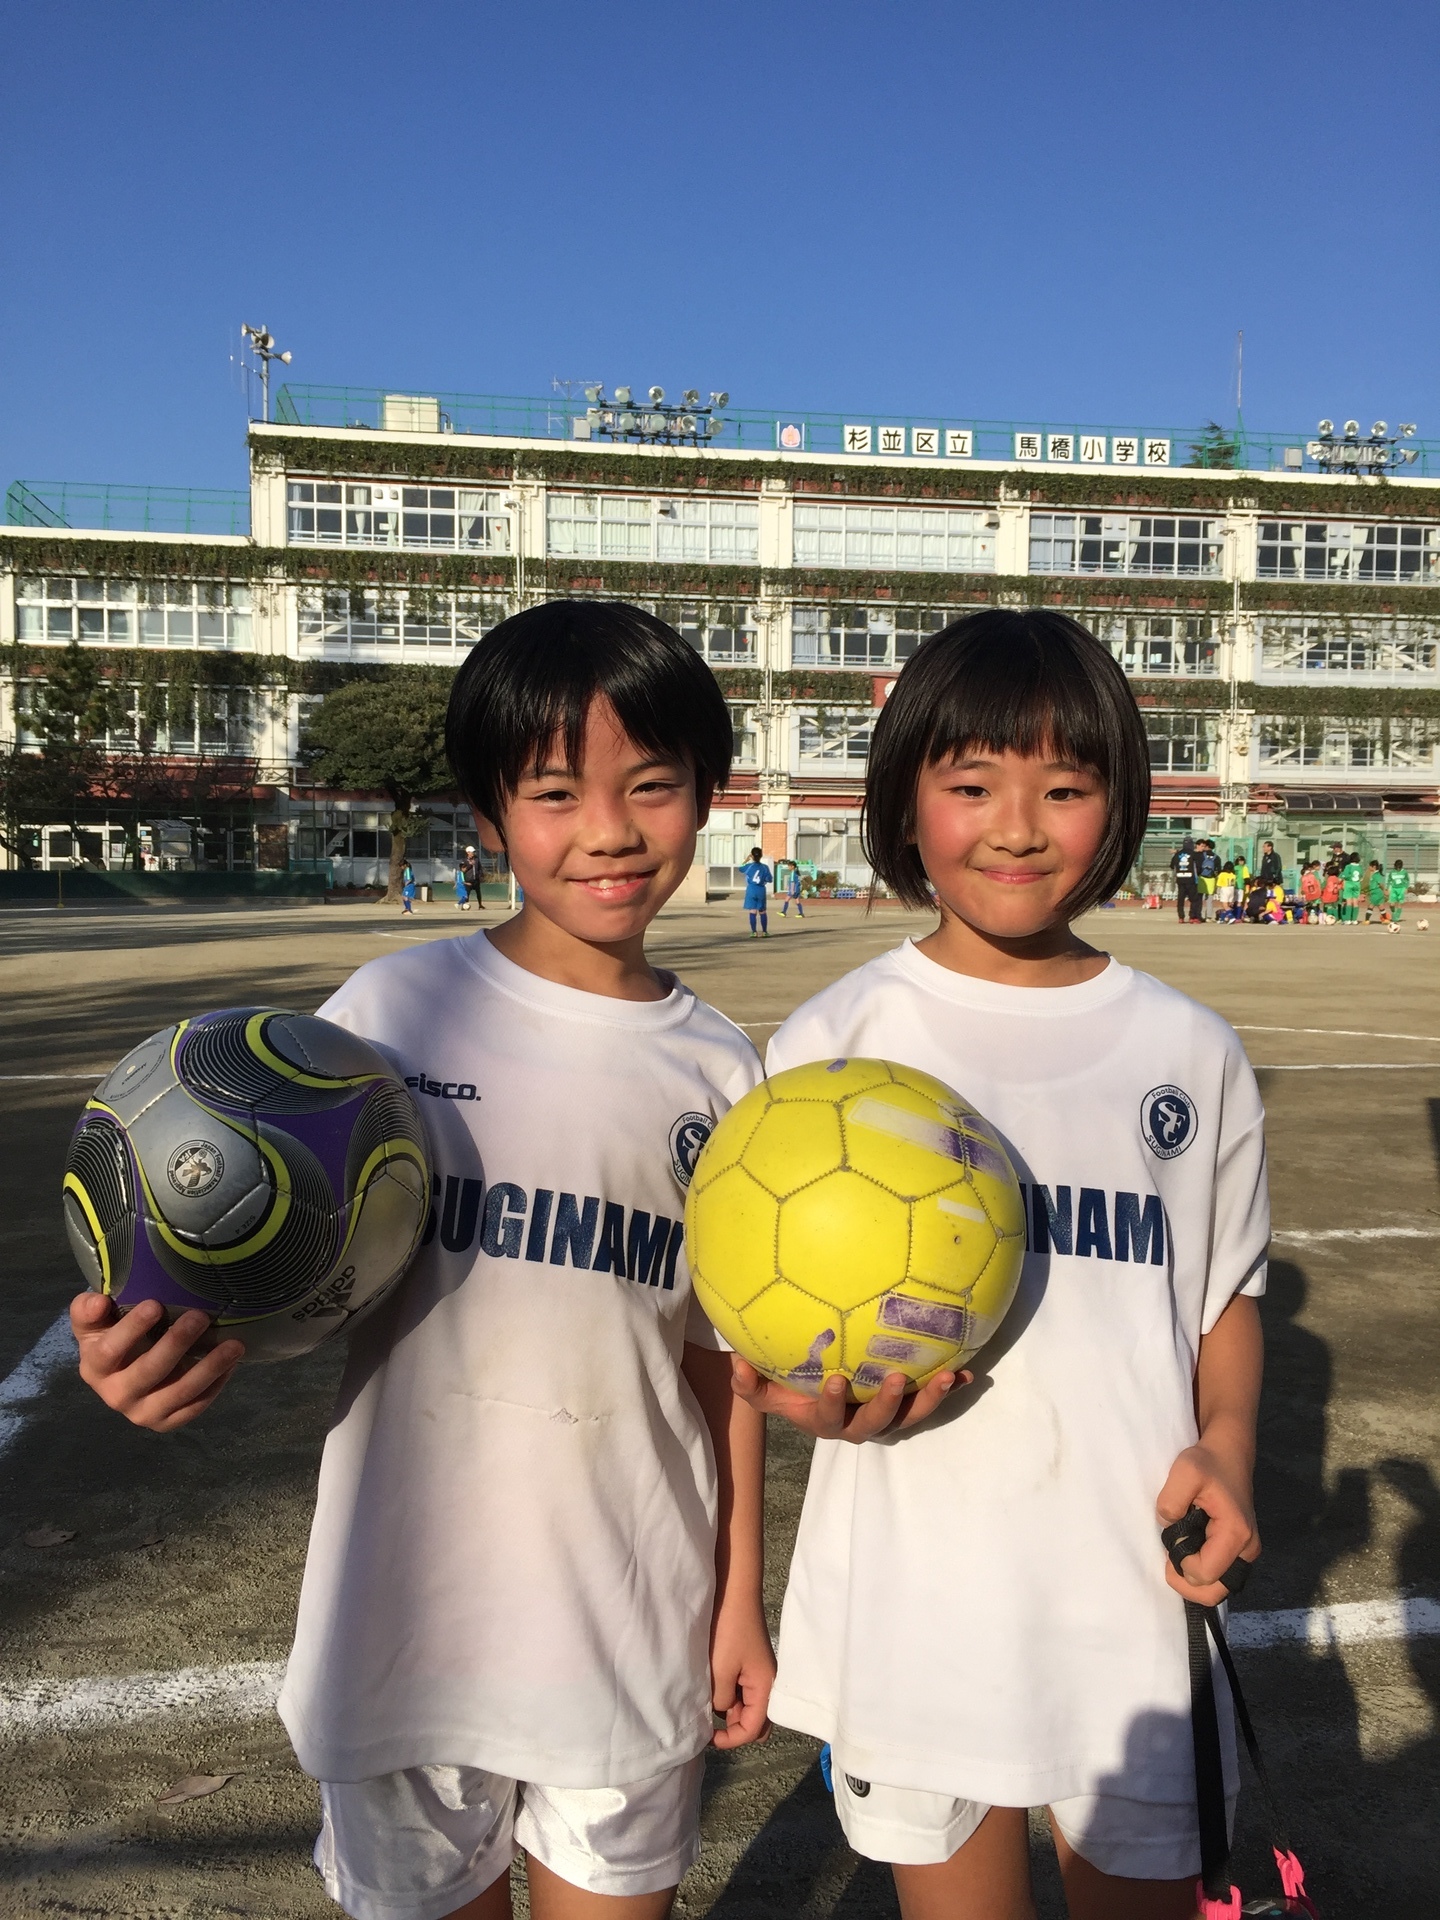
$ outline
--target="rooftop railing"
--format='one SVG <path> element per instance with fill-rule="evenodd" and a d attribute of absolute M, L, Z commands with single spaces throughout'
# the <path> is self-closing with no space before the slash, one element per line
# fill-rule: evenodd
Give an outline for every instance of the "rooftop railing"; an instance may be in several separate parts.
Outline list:
<path fill-rule="evenodd" d="M 1146 467 L 1150 470 L 1210 468 L 1315 473 L 1325 470 L 1308 450 L 1316 434 L 1193 426 L 1185 428 L 962 419 L 857 410 L 843 414 L 728 407 L 716 410 L 716 428 L 708 444 L 757 452 L 799 451 L 867 458 L 888 454 L 927 455 L 938 460 L 965 458 L 1073 472 L 1090 465 Z M 558 393 L 546 398 L 286 383 L 277 394 L 274 416 L 276 424 L 374 431 L 394 429 L 557 441 L 579 439 L 603 446 L 626 444 L 620 436 L 588 432 L 588 400 Z M 1418 459 L 1395 470 L 1400 478 L 1440 474 L 1440 440 L 1407 439 Z M 643 399 L 628 410 L 641 417 L 647 410 Z"/>
<path fill-rule="evenodd" d="M 5 525 L 81 530 L 117 530 L 199 535 L 249 535 L 250 501 L 249 491 L 90 483 L 14 481 L 5 495 Z"/>

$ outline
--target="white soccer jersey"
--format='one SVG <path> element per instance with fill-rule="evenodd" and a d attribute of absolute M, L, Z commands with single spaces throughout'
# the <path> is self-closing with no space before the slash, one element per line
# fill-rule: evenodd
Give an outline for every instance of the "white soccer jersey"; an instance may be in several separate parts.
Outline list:
<path fill-rule="evenodd" d="M 720 1344 L 693 1300 L 683 1250 L 683 1202 L 693 1160 L 715 1120 L 761 1077 L 751 1042 L 676 981 L 662 1002 L 624 1002 L 549 983 L 513 965 L 480 934 L 415 947 L 364 966 L 319 1012 L 382 1046 L 417 1092 L 435 1155 L 435 1201 L 425 1242 L 396 1297 L 356 1331 L 324 1457 L 295 1640 L 279 1708 L 303 1767 L 321 1780 L 354 1780 L 422 1764 L 457 1764 L 557 1787 L 603 1787 L 652 1776 L 701 1752 L 710 1738 L 708 1642 L 713 1586 L 715 1483 L 709 1436 L 679 1368 L 683 1340 Z"/>
<path fill-rule="evenodd" d="M 1184 1801 L 1194 1793 L 1184 1607 L 1166 1585 L 1154 1503 L 1176 1456 L 1197 1437 L 1192 1384 L 1199 1340 L 1236 1291 L 1262 1292 L 1268 1229 L 1262 1110 L 1253 1074 L 1233 1031 L 1221 1018 L 1146 975 L 1116 964 L 1077 987 L 1024 990 L 945 970 L 907 943 L 812 998 L 779 1029 L 768 1052 L 771 1072 L 826 1056 L 884 1057 L 934 1073 L 981 1109 L 1006 1141 L 1023 1182 L 1028 1235 L 1021 1287 L 1008 1319 L 974 1363 L 978 1379 L 918 1430 L 867 1444 L 817 1443 L 783 1615 L 773 1717 L 838 1745 L 856 1776 L 1003 1805 L 1029 1806 L 1099 1792 L 1152 1801 Z"/>

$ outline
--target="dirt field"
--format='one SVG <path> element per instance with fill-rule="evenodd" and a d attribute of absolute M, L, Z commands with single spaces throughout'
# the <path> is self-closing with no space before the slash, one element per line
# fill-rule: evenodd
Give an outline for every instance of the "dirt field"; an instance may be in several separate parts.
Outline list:
<path fill-rule="evenodd" d="M 314 1480 L 339 1354 L 241 1373 L 222 1404 L 193 1429 L 157 1440 L 112 1417 L 63 1366 L 13 1376 L 76 1286 L 57 1206 L 64 1141 L 88 1086 L 84 1076 L 178 1015 L 245 1001 L 312 1008 L 357 965 L 404 939 L 455 934 L 454 909 L 432 908 L 412 927 L 367 907 L 252 911 L 7 912 L 0 919 L 0 1127 L 6 1315 L 0 1326 L 0 1910 L 9 1915 L 123 1916 L 128 1920 L 334 1915 L 308 1863 L 317 1803 L 274 1716 L 228 1720 L 191 1708 L 115 1725 L 102 1709 L 32 1731 L 7 1708 L 28 1685 L 281 1660 L 288 1645 Z M 1179 927 L 1170 915 L 1096 914 L 1088 936 L 1217 1008 L 1241 1029 L 1268 1103 L 1276 1240 L 1266 1315 L 1269 1355 L 1259 1492 L 1266 1551 L 1245 1611 L 1342 1607 L 1335 1641 L 1256 1649 L 1241 1656 L 1296 1844 L 1325 1915 L 1435 1912 L 1440 1853 L 1440 1637 L 1366 1626 L 1351 1602 L 1440 1598 L 1440 1302 L 1440 928 L 1421 934 L 1410 910 L 1405 931 Z M 704 1858 L 680 1893 L 683 1916 L 865 1920 L 895 1912 L 887 1876 L 844 1848 L 807 1740 L 779 1732 L 770 1744 L 711 1767 Z M 752 944 L 734 908 L 678 911 L 661 919 L 652 951 L 764 1042 L 771 1027 L 812 991 L 922 924 L 837 904 Z M 789 1432 L 773 1435 L 770 1591 L 777 1606 L 805 1471 L 805 1450 Z M 154 1796 L 186 1773 L 234 1774 L 222 1792 L 162 1812 Z M 1268 1889 L 1252 1797 L 1242 1816 L 1246 1888 Z M 1044 1913 L 1059 1913 L 1043 1848 L 1036 1849 Z M 49 1548 L 23 1544 L 42 1525 L 74 1535 Z"/>

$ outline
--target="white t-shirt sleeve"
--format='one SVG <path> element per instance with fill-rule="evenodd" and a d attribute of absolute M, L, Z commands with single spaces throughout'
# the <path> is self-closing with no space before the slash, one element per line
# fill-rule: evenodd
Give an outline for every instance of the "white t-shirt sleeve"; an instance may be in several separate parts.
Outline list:
<path fill-rule="evenodd" d="M 1212 1207 L 1211 1240 L 1201 1332 L 1209 1333 L 1237 1292 L 1254 1298 L 1264 1294 L 1270 1225 L 1263 1108 L 1254 1073 L 1237 1039 L 1231 1038 L 1224 1078 L 1224 1100 L 1216 1158 Z"/>

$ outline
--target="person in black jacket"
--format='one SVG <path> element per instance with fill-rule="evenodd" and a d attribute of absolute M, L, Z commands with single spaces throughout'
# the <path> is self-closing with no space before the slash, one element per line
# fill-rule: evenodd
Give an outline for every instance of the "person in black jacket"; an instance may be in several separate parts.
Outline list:
<path fill-rule="evenodd" d="M 1258 870 L 1258 878 L 1268 886 L 1283 885 L 1283 869 L 1280 856 L 1276 853 L 1272 841 L 1267 840 L 1262 843 L 1262 852 Z"/>
<path fill-rule="evenodd" d="M 1182 924 L 1188 916 L 1192 923 L 1199 923 L 1201 916 L 1200 889 L 1198 883 L 1197 859 L 1194 842 L 1188 833 L 1170 860 L 1171 871 L 1176 875 L 1177 889 L 1177 915 Z"/>

